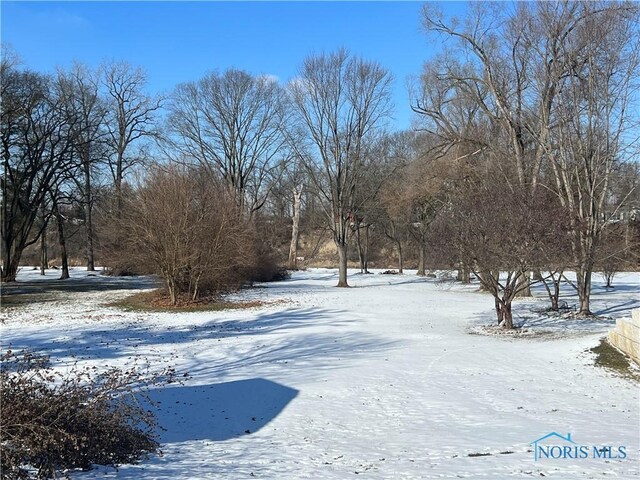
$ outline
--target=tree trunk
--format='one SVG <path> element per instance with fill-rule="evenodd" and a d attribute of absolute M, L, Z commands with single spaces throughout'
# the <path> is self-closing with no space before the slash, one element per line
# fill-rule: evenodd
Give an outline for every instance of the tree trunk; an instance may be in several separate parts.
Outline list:
<path fill-rule="evenodd" d="M 578 313 L 578 315 L 585 316 L 590 316 L 593 314 L 590 310 L 590 295 L 591 291 L 592 269 L 589 265 L 584 265 L 577 273 L 577 278 L 578 294 L 580 306 Z"/>
<path fill-rule="evenodd" d="M 41 252 L 40 259 L 40 275 L 45 275 L 48 267 L 48 256 L 46 238 L 46 227 L 42 232 L 40 242 L 40 254 Z"/>
<path fill-rule="evenodd" d="M 614 272 L 606 271 L 605 270 L 604 274 L 606 282 L 605 288 L 610 289 L 608 288 L 613 288 L 612 281 L 614 276 Z"/>
<path fill-rule="evenodd" d="M 502 309 L 500 301 L 498 297 L 494 295 L 494 306 L 496 314 L 497 322 L 498 326 L 501 324 L 502 320 Z"/>
<path fill-rule="evenodd" d="M 69 272 L 68 260 L 65 235 L 64 231 L 63 218 L 59 211 L 56 199 L 54 198 L 52 203 L 53 211 L 56 221 L 58 233 L 58 238 L 61 254 L 61 275 L 60 280 L 67 279 L 70 277 Z"/>
<path fill-rule="evenodd" d="M 121 219 L 123 203 L 122 195 L 123 163 L 123 153 L 120 151 L 118 151 L 117 156 L 117 160 L 115 181 L 116 207 L 116 217 L 118 220 Z"/>
<path fill-rule="evenodd" d="M 505 296 L 501 299 L 494 295 L 495 308 L 498 326 L 504 329 L 514 329 L 513 323 L 512 308 L 511 304 L 512 300 Z"/>
<path fill-rule="evenodd" d="M 399 274 L 403 274 L 403 254 L 402 245 L 400 241 L 396 241 L 398 256 Z"/>
<path fill-rule="evenodd" d="M 559 309 L 559 300 L 558 295 L 555 294 L 550 297 L 551 301 L 551 309 L 554 311 L 558 311 Z"/>
<path fill-rule="evenodd" d="M 87 159 L 83 162 L 84 172 L 84 192 L 85 214 L 86 241 L 87 271 L 95 271 L 94 254 L 94 247 L 93 243 L 94 237 L 93 233 L 92 210 L 90 163 Z"/>
<path fill-rule="evenodd" d="M 463 278 L 462 283 L 465 284 L 469 284 L 471 281 L 471 269 L 469 265 L 467 264 L 463 264 Z"/>
<path fill-rule="evenodd" d="M 368 267 L 368 254 L 369 250 L 370 242 L 369 230 L 371 226 L 372 225 L 368 224 L 365 229 L 365 236 L 366 234 L 365 243 L 365 261 L 364 263 L 365 273 L 369 274 Z"/>
<path fill-rule="evenodd" d="M 2 282 L 6 282 L 15 281 L 15 273 L 14 271 L 12 278 L 9 271 L 9 267 L 11 263 L 10 247 L 7 243 L 6 239 L 3 238 L 2 243 Z"/>
<path fill-rule="evenodd" d="M 40 262 L 40 275 L 44 276 L 48 267 L 48 259 L 46 237 L 46 231 L 47 227 L 46 222 L 47 222 L 45 208 L 46 203 L 43 199 L 41 209 L 43 228 L 41 235 L 40 242 L 40 251 L 41 255 Z"/>
<path fill-rule="evenodd" d="M 471 271 L 468 265 L 463 262 L 461 262 L 459 266 L 457 276 L 457 280 L 462 282 L 464 284 L 469 284 L 470 282 Z"/>
<path fill-rule="evenodd" d="M 365 258 L 363 246 L 361 242 L 360 225 L 356 224 L 356 242 L 358 253 L 360 268 L 360 274 L 365 273 L 366 268 L 365 265 Z"/>
<path fill-rule="evenodd" d="M 514 329 L 513 321 L 512 310 L 511 300 L 503 304 L 501 309 L 502 317 L 501 327 L 505 329 Z"/>
<path fill-rule="evenodd" d="M 425 261 L 425 250 L 424 243 L 421 239 L 419 246 L 419 261 L 417 275 L 420 276 L 425 276 L 426 274 Z"/>
<path fill-rule="evenodd" d="M 522 297 L 532 297 L 531 288 L 531 272 L 527 271 L 521 278 L 518 284 L 517 289 L 518 287 L 518 292 L 515 296 Z"/>
<path fill-rule="evenodd" d="M 360 228 L 358 228 L 358 240 L 359 256 L 361 269 L 361 273 L 367 274 L 371 273 L 368 270 L 368 261 L 369 239 L 369 231 L 370 225 L 364 225 L 364 233 L 365 237 L 364 240 L 364 244 L 361 243 L 359 234 Z"/>
<path fill-rule="evenodd" d="M 13 250 L 10 242 L 12 241 L 3 236 L 2 243 L 2 256 L 3 260 L 1 272 L 1 278 L 2 282 L 15 282 L 19 264 L 21 250 L 16 253 L 17 248 Z M 4 218 L 3 221 L 7 221 Z"/>
<path fill-rule="evenodd" d="M 299 236 L 300 212 L 300 207 L 302 191 L 299 189 L 293 188 L 293 195 L 294 200 L 293 205 L 293 216 L 292 220 L 293 222 L 289 256 L 289 269 L 293 270 L 297 270 L 297 255 Z"/>
<path fill-rule="evenodd" d="M 175 282 L 171 278 L 167 278 L 166 281 L 167 287 L 172 305 L 176 305 L 177 303 L 177 295 Z"/>
<path fill-rule="evenodd" d="M 339 287 L 348 287 L 347 278 L 347 243 L 338 243 L 337 245 L 339 257 L 339 281 L 337 285 Z"/>
<path fill-rule="evenodd" d="M 471 283 L 471 268 L 465 262 L 460 262 L 460 266 L 458 268 L 458 273 L 457 280 L 463 284 L 467 284 Z M 480 287 L 481 291 L 483 289 L 482 284 Z"/>

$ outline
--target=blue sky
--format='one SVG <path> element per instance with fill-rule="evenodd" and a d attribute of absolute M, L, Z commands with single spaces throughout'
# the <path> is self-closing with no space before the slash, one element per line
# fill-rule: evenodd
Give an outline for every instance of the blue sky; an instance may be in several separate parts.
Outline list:
<path fill-rule="evenodd" d="M 198 79 L 208 72 L 232 67 L 244 69 L 256 74 L 272 74 L 284 82 L 294 77 L 301 62 L 307 54 L 345 47 L 353 53 L 379 62 L 393 73 L 395 80 L 394 97 L 396 105 L 394 128 L 409 128 L 411 115 L 406 83 L 408 76 L 418 74 L 424 61 L 433 55 L 432 41 L 420 29 L 420 2 L 13 2 L 1 1 L 2 41 L 11 44 L 27 66 L 38 71 L 51 72 L 58 66 L 68 66 L 75 60 L 94 66 L 106 59 L 125 60 L 148 70 L 150 92 L 168 92 L 179 83 Z M 444 3 L 444 8 L 454 14 L 464 11 L 464 3 Z"/>

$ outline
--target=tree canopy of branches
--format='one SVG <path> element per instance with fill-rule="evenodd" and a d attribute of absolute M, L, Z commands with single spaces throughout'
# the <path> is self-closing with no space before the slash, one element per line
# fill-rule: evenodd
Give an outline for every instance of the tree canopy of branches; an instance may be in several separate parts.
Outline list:
<path fill-rule="evenodd" d="M 246 72 L 232 69 L 220 74 L 212 73 L 198 81 L 181 85 L 177 88 L 170 105 L 170 129 L 174 135 L 174 144 L 185 159 L 195 162 L 210 172 L 210 177 L 223 179 L 239 208 L 252 214 L 264 205 L 273 175 L 277 170 L 279 161 L 287 157 L 286 150 L 288 107 L 285 93 L 275 80 L 267 76 L 253 76 Z"/>
<path fill-rule="evenodd" d="M 559 210 L 560 206 L 556 198 L 549 193 L 532 197 L 520 188 L 517 179 L 509 176 L 494 162 L 488 161 L 470 176 L 459 177 L 455 187 L 449 191 L 447 208 L 436 220 L 436 235 L 431 236 L 432 245 L 444 259 L 465 264 L 488 292 L 494 297 L 497 320 L 500 326 L 508 329 L 513 328 L 512 301 L 519 291 L 527 287 L 522 280 L 529 271 L 537 267 L 543 262 L 549 246 L 561 239 L 566 230 L 563 226 L 564 219 Z"/>
<path fill-rule="evenodd" d="M 38 240 L 46 222 L 41 223 L 40 228 L 33 228 L 40 208 L 59 178 L 64 175 L 73 167 L 72 156 L 73 145 L 78 131 L 78 118 L 65 109 L 65 103 L 52 86 L 51 78 L 25 70 L 19 70 L 4 60 L 0 72 L 2 88 L 2 105 L 1 126 L 3 167 L 2 178 L 2 281 L 14 281 L 24 249 Z"/>
<path fill-rule="evenodd" d="M 592 271 L 607 215 L 621 206 L 607 203 L 612 176 L 620 163 L 630 158 L 629 147 L 638 143 L 637 93 L 639 32 L 638 25 L 640 8 L 627 2 L 561 2 L 519 3 L 512 8 L 489 4 L 474 4 L 465 20 L 459 24 L 447 20 L 428 4 L 423 11 L 423 22 L 426 29 L 452 41 L 453 48 L 428 64 L 421 79 L 413 109 L 425 118 L 424 127 L 439 137 L 444 149 L 462 148 L 458 156 L 485 154 L 502 160 L 506 168 L 514 168 L 519 187 L 534 197 L 543 189 L 554 191 L 566 211 L 572 234 L 567 240 L 573 253 L 569 267 L 576 270 L 581 314 L 590 315 L 589 296 Z"/>
<path fill-rule="evenodd" d="M 145 72 L 140 68 L 136 68 L 125 62 L 112 62 L 105 64 L 102 68 L 102 82 L 106 92 L 106 120 L 105 124 L 108 132 L 107 143 L 109 147 L 108 160 L 108 166 L 113 178 L 116 200 L 116 215 L 120 216 L 122 209 L 122 182 L 127 171 L 144 160 L 145 155 L 142 148 L 132 149 L 136 146 L 140 147 L 140 141 L 145 138 L 156 136 L 156 114 L 162 105 L 162 99 L 149 96 L 144 92 L 147 81 Z"/>

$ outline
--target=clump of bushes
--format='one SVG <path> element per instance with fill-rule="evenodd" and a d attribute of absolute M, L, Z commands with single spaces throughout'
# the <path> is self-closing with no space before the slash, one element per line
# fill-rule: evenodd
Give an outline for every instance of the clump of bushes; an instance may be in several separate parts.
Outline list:
<path fill-rule="evenodd" d="M 124 209 L 116 227 L 120 234 L 119 263 L 136 272 L 159 274 L 163 279 L 172 305 L 214 296 L 231 291 L 253 281 L 268 281 L 285 276 L 273 256 L 239 201 L 225 185 L 201 170 L 173 165 L 151 170 L 144 182 L 127 196 Z"/>
<path fill-rule="evenodd" d="M 60 471 L 72 469 L 90 469 L 92 464 L 111 465 L 136 462 L 146 454 L 157 450 L 158 445 L 155 435 L 156 420 L 154 414 L 140 402 L 141 386 L 168 380 L 172 375 L 171 371 L 152 376 L 137 367 L 126 370 L 114 368 L 95 374 L 91 368 L 72 368 L 65 374 L 54 372 L 47 357 L 23 351 L 18 354 L 9 351 L 0 356 L 0 400 L 1 404 L 0 427 L 0 470 L 2 479 L 52 478 Z"/>

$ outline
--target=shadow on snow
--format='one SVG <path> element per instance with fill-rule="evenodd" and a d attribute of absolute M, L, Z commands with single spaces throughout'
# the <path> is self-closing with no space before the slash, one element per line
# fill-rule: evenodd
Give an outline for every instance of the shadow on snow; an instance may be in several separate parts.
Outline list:
<path fill-rule="evenodd" d="M 148 393 L 150 398 L 157 407 L 162 431 L 159 439 L 161 443 L 175 443 L 198 440 L 223 441 L 255 433 L 279 415 L 298 394 L 297 390 L 263 378 L 249 379 L 208 385 L 169 387 L 152 390 Z"/>
<path fill-rule="evenodd" d="M 95 327 L 68 331 L 63 338 L 52 338 L 52 331 L 42 331 L 4 341 L 13 350 L 27 349 L 64 359 L 65 364 L 70 358 L 108 360 L 133 358 L 144 352 L 140 357 L 153 363 L 159 361 L 170 362 L 171 352 L 186 354 L 178 369 L 187 371 L 193 378 L 202 374 L 213 375 L 220 379 L 232 374 L 239 368 L 248 368 L 259 366 L 282 368 L 282 364 L 288 364 L 287 368 L 309 369 L 310 373 L 319 374 L 323 368 L 339 368 L 341 358 L 391 348 L 396 342 L 386 341 L 373 335 L 341 328 L 357 321 L 338 310 L 314 308 L 293 308 L 275 312 L 252 313 L 250 319 L 236 318 L 209 321 L 205 323 L 175 326 L 168 322 L 154 325 L 141 322 L 128 322 L 117 325 L 102 326 L 97 322 Z M 231 337 L 239 339 L 246 336 L 256 337 L 252 341 L 234 345 L 222 341 Z M 218 358 L 204 360 L 208 352 L 219 350 Z M 290 335 L 285 333 L 295 329 L 302 330 L 298 335 Z M 323 331 L 312 331 L 316 327 L 321 327 Z"/>

